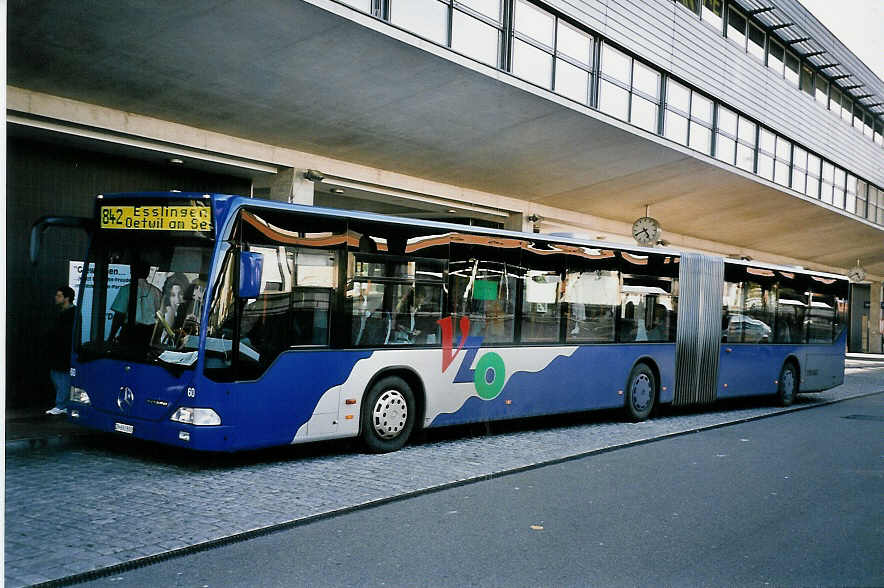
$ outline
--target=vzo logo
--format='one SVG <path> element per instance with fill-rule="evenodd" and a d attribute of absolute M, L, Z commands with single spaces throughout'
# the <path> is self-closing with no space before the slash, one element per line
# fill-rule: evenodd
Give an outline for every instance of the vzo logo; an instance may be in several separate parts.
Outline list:
<path fill-rule="evenodd" d="M 442 373 L 446 371 L 466 346 L 466 353 L 453 382 L 458 383 L 473 382 L 478 395 L 485 400 L 491 400 L 495 398 L 501 393 L 506 377 L 505 363 L 500 355 L 494 352 L 486 352 L 479 359 L 474 371 L 471 367 L 482 341 L 482 337 L 469 337 L 470 325 L 468 317 L 462 316 L 459 322 L 461 336 L 456 349 L 454 349 L 454 333 L 452 316 L 448 316 L 437 321 L 441 328 L 442 340 Z"/>

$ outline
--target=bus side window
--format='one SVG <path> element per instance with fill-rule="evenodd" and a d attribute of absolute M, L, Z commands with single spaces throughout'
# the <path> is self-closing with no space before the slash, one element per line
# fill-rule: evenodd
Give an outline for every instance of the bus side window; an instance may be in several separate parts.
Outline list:
<path fill-rule="evenodd" d="M 469 338 L 481 337 L 484 343 L 510 343 L 515 341 L 515 320 L 517 299 L 522 295 L 519 291 L 524 271 L 521 265 L 520 251 L 522 242 L 515 239 L 497 239 L 469 236 L 470 244 L 454 242 L 451 247 L 449 302 L 450 313 L 453 317 L 468 316 L 470 323 Z M 454 321 L 456 339 L 460 337 L 459 318 Z"/>

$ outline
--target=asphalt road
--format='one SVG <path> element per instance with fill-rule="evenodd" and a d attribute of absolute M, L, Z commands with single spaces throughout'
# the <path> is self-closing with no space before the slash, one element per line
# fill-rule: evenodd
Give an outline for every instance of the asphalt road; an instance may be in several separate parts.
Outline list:
<path fill-rule="evenodd" d="M 884 393 L 835 404 L 615 450 L 551 466 L 427 494 L 345 514 L 95 580 L 92 586 L 586 586 L 884 585 Z"/>

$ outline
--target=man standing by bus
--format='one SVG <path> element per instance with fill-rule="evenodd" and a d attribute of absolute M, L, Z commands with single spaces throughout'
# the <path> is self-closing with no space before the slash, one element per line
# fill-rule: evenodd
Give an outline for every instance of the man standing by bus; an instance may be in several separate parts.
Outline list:
<path fill-rule="evenodd" d="M 66 285 L 57 287 L 55 295 L 55 303 L 59 310 L 49 336 L 49 349 L 50 375 L 56 394 L 54 407 L 48 410 L 45 414 L 57 415 L 68 412 L 64 406 L 69 394 L 70 384 L 70 364 L 72 340 L 72 334 L 75 318 L 75 309 L 73 302 L 75 295 L 73 289 Z"/>

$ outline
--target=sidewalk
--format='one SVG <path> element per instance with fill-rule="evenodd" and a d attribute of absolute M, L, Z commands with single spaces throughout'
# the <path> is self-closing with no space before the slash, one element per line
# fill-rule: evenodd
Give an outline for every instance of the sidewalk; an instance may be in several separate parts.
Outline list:
<path fill-rule="evenodd" d="M 44 445 L 50 442 L 63 440 L 76 435 L 89 434 L 88 430 L 68 422 L 66 415 L 47 415 L 43 409 L 7 409 L 5 415 L 5 439 L 7 449 L 18 447 L 29 447 L 38 444 Z"/>
<path fill-rule="evenodd" d="M 845 358 L 849 361 L 865 361 L 884 362 L 884 354 L 858 353 L 847 353 Z"/>

